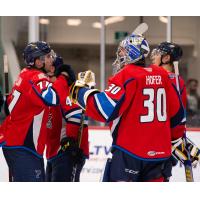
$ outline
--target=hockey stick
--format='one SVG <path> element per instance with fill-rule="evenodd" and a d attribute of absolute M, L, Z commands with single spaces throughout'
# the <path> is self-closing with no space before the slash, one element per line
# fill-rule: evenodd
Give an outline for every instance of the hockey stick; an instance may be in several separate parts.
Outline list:
<path fill-rule="evenodd" d="M 83 109 L 82 112 L 80 122 L 80 126 L 78 132 L 77 138 L 78 148 L 80 148 L 81 144 L 83 131 L 84 125 L 85 116 L 85 112 Z M 76 163 L 73 168 L 72 175 L 72 182 L 76 182 L 75 177 L 76 179 L 76 174 L 78 166 L 78 164 Z"/>
<path fill-rule="evenodd" d="M 4 65 L 4 79 L 5 83 L 4 81 L 5 85 L 5 95 L 8 95 L 9 91 L 9 87 L 8 72 L 8 59 L 6 53 L 3 57 Z"/>
<path fill-rule="evenodd" d="M 95 81 L 95 77 L 93 73 L 93 76 L 92 73 L 89 69 L 86 73 L 79 73 L 78 75 L 78 79 L 83 81 L 83 83 L 88 83 L 89 85 L 87 86 L 91 89 L 94 89 L 95 83 L 96 85 Z M 85 115 L 85 110 L 82 110 L 82 112 L 80 120 L 80 126 L 78 131 L 77 140 L 78 144 L 78 148 L 80 148 L 82 139 L 84 125 Z M 72 181 L 75 182 L 75 180 L 78 164 L 74 164 L 76 165 L 73 168 L 72 177 Z M 93 82 L 90 82 L 91 80 L 92 79 Z"/>
<path fill-rule="evenodd" d="M 185 173 L 187 183 L 188 182 L 194 182 L 193 173 L 191 160 L 190 153 L 186 148 L 186 151 L 188 159 L 183 163 L 185 168 Z M 179 78 L 179 74 L 178 61 L 175 61 L 174 63 L 173 61 L 175 73 L 176 83 L 176 85 L 179 95 L 181 95 L 180 92 Z M 187 142 L 186 135 L 185 137 L 184 135 L 183 140 L 186 146 Z"/>
<path fill-rule="evenodd" d="M 142 23 L 138 25 L 132 33 L 131 36 L 132 34 L 137 35 L 141 35 L 145 33 L 148 29 L 148 25 L 146 23 Z"/>

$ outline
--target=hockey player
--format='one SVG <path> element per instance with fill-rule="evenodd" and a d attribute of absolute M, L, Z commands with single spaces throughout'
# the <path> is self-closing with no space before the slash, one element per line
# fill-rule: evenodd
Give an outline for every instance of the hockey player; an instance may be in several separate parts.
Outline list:
<path fill-rule="evenodd" d="M 54 58 L 50 46 L 45 42 L 40 41 L 29 43 L 24 50 L 23 54 L 25 62 L 28 65 L 20 73 L 12 89 L 11 93 L 8 97 L 8 106 L 10 114 L 6 118 L 2 126 L 6 139 L 6 144 L 3 148 L 3 152 L 10 171 L 11 171 L 13 181 L 45 181 L 43 154 L 46 141 L 46 129 L 47 115 L 44 115 L 46 109 L 50 106 L 59 105 L 59 100 L 62 101 L 66 98 L 69 86 L 75 79 L 75 75 L 71 68 L 67 67 L 59 68 L 57 71 L 57 80 L 52 84 L 44 72 L 47 67 L 52 64 Z M 65 89 L 66 94 L 60 93 Z"/>
<path fill-rule="evenodd" d="M 174 43 L 168 42 L 162 42 L 154 49 L 153 50 L 151 54 L 151 59 L 153 64 L 160 66 L 166 70 L 168 72 L 169 76 L 169 77 L 172 81 L 174 85 L 176 85 L 176 81 L 175 76 L 173 62 L 175 61 L 179 61 L 182 56 L 182 50 L 180 46 Z M 183 79 L 179 76 L 179 81 L 181 98 L 184 106 L 185 109 L 186 107 L 186 87 Z"/>
<path fill-rule="evenodd" d="M 179 61 L 182 56 L 182 50 L 180 46 L 174 43 L 168 42 L 162 42 L 154 49 L 153 50 L 151 54 L 151 59 L 153 64 L 160 66 L 167 71 L 170 80 L 172 81 L 173 85 L 177 87 L 176 84 L 176 75 L 174 72 L 174 67 L 173 62 L 175 61 Z M 177 160 L 173 157 L 171 157 L 166 163 L 166 165 L 163 171 L 165 179 L 165 181 L 169 181 L 169 179 L 172 175 L 171 170 L 172 172 L 172 166 L 174 166 L 177 164 Z M 186 87 L 183 79 L 179 76 L 178 76 L 180 92 L 181 99 L 185 110 L 186 110 L 187 99 L 186 94 Z M 199 155 L 200 153 L 197 147 L 190 142 L 188 141 L 189 142 L 187 147 L 189 147 L 190 153 L 195 152 L 191 154 L 192 163 L 195 164 L 199 159 Z M 176 127 L 171 131 L 181 132 L 185 134 L 186 132 L 186 127 L 185 122 Z M 184 154 L 183 158 L 181 153 L 181 158 L 179 158 L 175 153 L 174 155 L 177 159 L 182 161 L 182 160 L 185 156 L 185 160 L 187 157 L 186 152 L 184 152 L 184 149 L 181 151 L 185 153 Z"/>
<path fill-rule="evenodd" d="M 113 139 L 112 150 L 112 158 L 110 168 L 109 181 L 163 181 L 162 168 L 165 162 L 171 155 L 171 141 L 182 137 L 182 135 L 171 134 L 171 129 L 180 124 L 184 116 L 184 110 L 178 97 L 177 92 L 168 79 L 168 74 L 162 68 L 152 65 L 148 67 L 144 67 L 145 58 L 149 53 L 149 46 L 147 40 L 142 36 L 133 34 L 121 42 L 118 48 L 116 61 L 114 64 L 117 68 L 117 73 L 109 79 L 108 87 L 104 92 L 100 92 L 96 89 L 89 89 L 86 87 L 91 81 L 91 77 L 84 77 L 85 82 L 81 81 L 77 81 L 71 90 L 71 98 L 86 110 L 87 115 L 99 121 L 108 122 L 112 122 L 111 131 Z"/>
<path fill-rule="evenodd" d="M 88 131 L 87 118 L 85 118 L 84 126 L 82 136 L 80 148 L 78 146 L 77 140 L 77 136 L 79 129 L 81 121 L 80 122 L 81 117 L 82 109 L 76 105 L 71 103 L 69 96 L 66 101 L 62 104 L 58 106 L 54 107 L 49 107 L 49 113 L 47 125 L 47 143 L 46 154 L 47 160 L 46 177 L 46 181 L 55 182 L 68 181 L 66 182 L 74 181 L 78 182 L 80 179 L 80 174 L 82 169 L 85 162 L 85 159 L 89 157 Z M 56 80 L 55 73 L 55 69 L 61 65 L 64 65 L 63 60 L 60 56 L 56 56 L 53 66 L 50 66 L 47 73 L 53 82 Z M 65 89 L 63 92 L 65 93 Z"/>

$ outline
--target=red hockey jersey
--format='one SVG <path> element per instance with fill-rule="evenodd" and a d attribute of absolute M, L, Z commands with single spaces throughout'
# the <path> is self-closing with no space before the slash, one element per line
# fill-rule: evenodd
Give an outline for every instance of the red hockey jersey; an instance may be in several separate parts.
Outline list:
<path fill-rule="evenodd" d="M 26 68 L 21 71 L 19 76 L 12 89 L 12 91 L 8 98 L 8 107 L 11 114 L 5 119 L 5 123 L 3 123 L 4 128 L 3 128 L 6 139 L 6 148 L 24 148 L 36 154 L 41 156 L 43 153 L 46 141 L 46 124 L 48 115 L 43 114 L 48 110 L 48 105 L 53 106 L 59 104 L 59 93 L 65 89 L 67 97 L 68 86 L 64 76 L 59 76 L 54 85 L 50 82 L 48 77 L 42 72 L 36 69 Z"/>
<path fill-rule="evenodd" d="M 154 160 L 158 160 L 167 159 L 171 154 L 171 140 L 175 139 L 175 137 L 170 130 L 180 124 L 185 114 L 175 87 L 174 88 L 169 80 L 167 72 L 163 69 L 154 65 L 144 68 L 130 64 L 125 66 L 122 70 L 113 77 L 110 78 L 108 88 L 103 92 L 97 93 L 89 96 L 87 100 L 86 112 L 88 116 L 100 121 L 109 122 L 113 121 L 112 124 L 111 131 L 113 138 L 113 148 L 118 148 L 134 157 L 141 159 Z M 78 91 L 78 101 L 81 106 L 85 107 L 84 94 L 89 89 L 83 88 Z"/>

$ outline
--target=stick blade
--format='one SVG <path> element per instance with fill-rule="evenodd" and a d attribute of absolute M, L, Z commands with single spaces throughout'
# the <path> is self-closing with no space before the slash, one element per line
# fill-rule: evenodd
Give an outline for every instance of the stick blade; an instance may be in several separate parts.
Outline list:
<path fill-rule="evenodd" d="M 148 29 L 148 25 L 146 23 L 143 23 L 139 24 L 136 28 L 136 29 L 131 33 L 137 35 L 141 35 L 145 33 Z"/>

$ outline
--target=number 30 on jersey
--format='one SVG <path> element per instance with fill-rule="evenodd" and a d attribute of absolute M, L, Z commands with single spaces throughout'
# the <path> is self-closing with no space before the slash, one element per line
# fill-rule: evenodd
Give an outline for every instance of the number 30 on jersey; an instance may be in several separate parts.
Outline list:
<path fill-rule="evenodd" d="M 161 122 L 163 122 L 167 120 L 166 105 L 166 93 L 164 88 L 159 88 L 156 90 L 152 88 L 146 88 L 144 89 L 143 90 L 143 94 L 144 96 L 148 96 L 148 99 L 144 100 L 143 104 L 145 109 L 146 107 L 147 109 L 147 114 L 145 115 L 141 115 L 140 118 L 140 122 L 144 122 L 142 123 L 149 122 L 153 122 L 155 118 L 155 116 L 157 116 L 157 120 Z"/>

